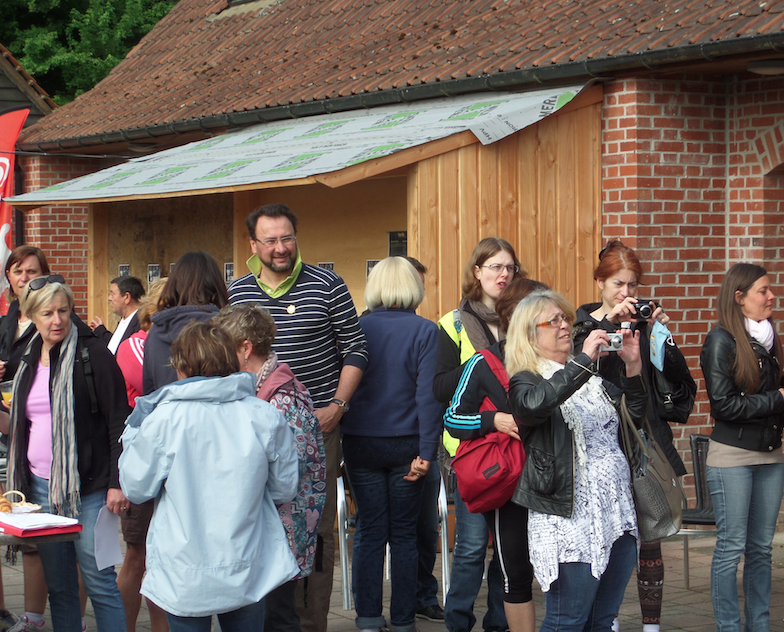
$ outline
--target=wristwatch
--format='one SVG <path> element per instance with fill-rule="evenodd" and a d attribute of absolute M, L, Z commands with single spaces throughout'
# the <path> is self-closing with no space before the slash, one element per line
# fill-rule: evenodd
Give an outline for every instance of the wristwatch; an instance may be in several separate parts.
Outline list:
<path fill-rule="evenodd" d="M 349 408 L 349 403 L 346 401 L 340 399 L 334 398 L 330 402 L 336 404 L 342 409 L 343 413 L 344 413 L 348 412 Z"/>

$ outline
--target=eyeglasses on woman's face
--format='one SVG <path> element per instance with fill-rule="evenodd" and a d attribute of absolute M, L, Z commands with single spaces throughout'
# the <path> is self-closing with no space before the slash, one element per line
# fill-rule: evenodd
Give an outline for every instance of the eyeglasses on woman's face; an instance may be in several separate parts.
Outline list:
<path fill-rule="evenodd" d="M 567 325 L 571 326 L 572 322 L 570 318 L 564 313 L 559 313 L 554 316 L 550 319 L 544 322 L 536 324 L 536 327 L 550 327 L 556 329 L 561 327 L 562 323 L 566 323 Z"/>
<path fill-rule="evenodd" d="M 491 264 L 484 264 L 480 266 L 488 269 L 495 274 L 499 274 L 506 270 L 510 276 L 518 272 L 519 272 L 519 266 L 515 265 L 505 265 L 497 263 Z"/>
<path fill-rule="evenodd" d="M 30 293 L 41 289 L 49 283 L 65 283 L 64 277 L 58 274 L 53 275 L 37 277 L 29 281 L 27 285 L 27 292 L 25 298 L 29 297 Z"/>

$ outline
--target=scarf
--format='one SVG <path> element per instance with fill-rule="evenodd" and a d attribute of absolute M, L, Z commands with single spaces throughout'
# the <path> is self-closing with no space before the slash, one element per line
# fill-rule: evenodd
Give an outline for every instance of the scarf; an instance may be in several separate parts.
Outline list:
<path fill-rule="evenodd" d="M 613 406 L 604 388 L 601 377 L 594 375 L 583 386 L 560 405 L 560 410 L 565 422 L 573 434 L 577 467 L 580 479 L 584 481 L 585 468 L 587 461 L 587 451 L 581 415 L 576 405 L 577 401 L 583 406 L 600 407 L 604 405 Z M 549 379 L 558 371 L 564 369 L 564 365 L 551 360 L 543 359 L 539 362 L 538 370 L 544 379 Z"/>
<path fill-rule="evenodd" d="M 72 322 L 69 333 L 61 344 L 59 357 L 54 368 L 54 376 L 51 385 L 52 451 L 52 460 L 49 484 L 49 497 L 50 511 L 55 514 L 76 517 L 80 511 L 80 476 L 78 470 L 78 462 L 74 413 L 73 371 L 77 348 L 78 334 L 76 326 Z M 21 489 L 23 483 L 24 455 L 20 446 L 18 427 L 25 422 L 24 411 L 20 411 L 18 406 L 13 406 L 11 417 L 12 436 L 8 459 L 8 479 L 13 489 Z M 14 400 L 19 401 L 17 397 L 19 385 L 25 374 L 33 369 L 27 363 L 21 362 L 14 380 Z M 36 334 L 27 347 L 25 355 L 29 354 L 40 334 Z"/>
<path fill-rule="evenodd" d="M 499 330 L 499 340 L 503 340 L 504 336 L 500 329 L 500 321 L 498 316 L 495 312 L 480 301 L 476 301 L 463 299 L 460 305 L 461 320 L 467 332 L 470 341 L 477 352 L 487 348 L 497 341 L 489 338 L 484 323 L 494 324 Z"/>
<path fill-rule="evenodd" d="M 770 351 L 773 347 L 775 334 L 771 322 L 767 319 L 756 321 L 749 318 L 745 318 L 745 327 L 748 333 L 767 350 Z"/>

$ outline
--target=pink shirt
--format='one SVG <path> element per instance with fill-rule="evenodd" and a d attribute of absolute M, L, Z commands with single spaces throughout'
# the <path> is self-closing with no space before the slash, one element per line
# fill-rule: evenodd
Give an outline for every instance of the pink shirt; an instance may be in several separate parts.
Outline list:
<path fill-rule="evenodd" d="M 51 409 L 49 385 L 50 369 L 39 362 L 26 402 L 26 416 L 30 423 L 29 438 L 27 456 L 32 474 L 44 479 L 49 479 L 52 459 L 52 428 Z"/>

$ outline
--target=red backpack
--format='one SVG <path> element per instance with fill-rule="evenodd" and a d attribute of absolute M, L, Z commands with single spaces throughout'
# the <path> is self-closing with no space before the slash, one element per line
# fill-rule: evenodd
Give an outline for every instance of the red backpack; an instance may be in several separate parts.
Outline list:
<path fill-rule="evenodd" d="M 460 496 L 470 512 L 481 513 L 499 508 L 511 499 L 522 472 L 525 455 L 523 442 L 518 440 L 503 432 L 491 432 L 480 438 L 461 441 L 451 465 L 457 477 Z M 489 349 L 480 352 L 506 391 L 509 386 L 509 377 L 501 361 Z M 480 407 L 480 411 L 497 410 L 487 396 Z"/>

